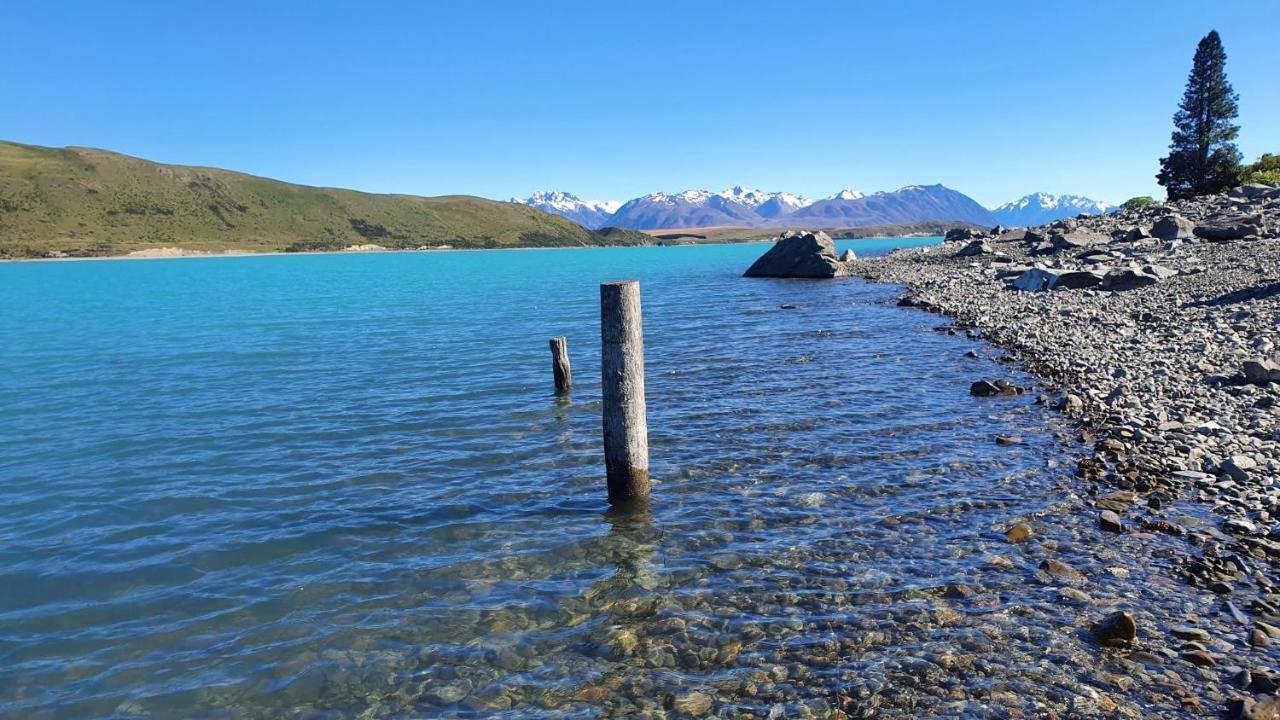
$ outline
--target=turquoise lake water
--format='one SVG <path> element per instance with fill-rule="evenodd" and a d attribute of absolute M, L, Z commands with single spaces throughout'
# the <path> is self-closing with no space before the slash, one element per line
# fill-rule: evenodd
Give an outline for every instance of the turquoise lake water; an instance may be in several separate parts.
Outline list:
<path fill-rule="evenodd" d="M 1042 507 L 1049 421 L 1029 397 L 993 402 L 966 395 L 976 377 L 1010 376 L 964 338 L 934 331 L 943 319 L 892 305 L 896 290 L 859 281 L 746 280 L 739 275 L 766 247 L 759 244 L 660 248 L 410 253 L 0 264 L 0 661 L 0 717 L 390 717 L 638 714 L 700 687 L 720 710 L 830 703 L 835 684 L 890 682 L 905 640 L 889 637 L 833 668 L 822 638 L 844 626 L 911 612 L 948 582 L 967 578 L 1007 518 Z M 640 279 L 643 292 L 653 492 L 649 515 L 608 513 L 600 445 L 598 284 L 618 277 Z M 566 334 L 577 384 L 567 403 L 553 397 L 547 338 Z M 842 241 L 863 255 L 936 239 Z M 776 698 L 750 677 L 782 666 L 788 690 Z M 996 446 L 994 434 L 1025 435 L 1021 445 Z M 1025 583 L 1023 570 L 1012 569 L 992 582 Z"/>

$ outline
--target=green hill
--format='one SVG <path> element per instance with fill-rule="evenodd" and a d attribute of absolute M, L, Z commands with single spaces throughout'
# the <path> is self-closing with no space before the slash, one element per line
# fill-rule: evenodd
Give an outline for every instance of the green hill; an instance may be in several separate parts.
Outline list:
<path fill-rule="evenodd" d="M 425 197 L 375 194 L 292 184 L 219 169 L 165 165 L 101 150 L 82 148 L 47 148 L 0 141 L 0 257 L 107 256 L 165 248 L 202 252 L 242 251 L 247 252 L 334 250 L 367 244 L 399 249 L 444 246 L 466 248 L 629 245 L 651 243 L 653 238 L 631 231 L 594 232 L 565 219 L 526 206 L 466 196 Z"/>

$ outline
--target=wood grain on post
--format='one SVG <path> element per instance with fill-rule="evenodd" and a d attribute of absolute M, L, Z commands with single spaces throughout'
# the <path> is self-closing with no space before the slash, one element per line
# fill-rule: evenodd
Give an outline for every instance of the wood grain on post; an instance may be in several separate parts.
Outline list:
<path fill-rule="evenodd" d="M 562 336 L 551 338 L 549 342 L 552 356 L 552 364 L 555 388 L 556 394 L 563 394 L 568 393 L 572 386 L 572 373 L 567 348 L 567 337 Z"/>
<path fill-rule="evenodd" d="M 638 281 L 619 281 L 601 284 L 601 317 L 604 444 L 609 502 L 622 503 L 647 500 L 649 493 L 647 425 L 644 385 L 643 337 L 640 288 Z"/>

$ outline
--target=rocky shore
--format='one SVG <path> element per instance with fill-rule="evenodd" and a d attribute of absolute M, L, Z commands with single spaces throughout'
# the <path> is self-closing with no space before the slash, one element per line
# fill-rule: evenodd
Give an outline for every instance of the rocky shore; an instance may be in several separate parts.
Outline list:
<path fill-rule="evenodd" d="M 1102 216 L 1077 218 L 1026 230 L 954 231 L 943 244 L 852 263 L 851 274 L 908 288 L 900 303 L 948 315 L 955 324 L 947 329 L 983 338 L 1028 369 L 1044 383 L 1042 402 L 1053 404 L 1078 423 L 1080 454 L 1075 470 L 1087 495 L 1080 522 L 1095 525 L 1104 537 L 1114 533 L 1176 539 L 1177 556 L 1169 568 L 1210 611 L 1190 619 L 1099 612 L 1094 629 L 1100 644 L 1138 655 L 1157 649 L 1171 660 L 1195 669 L 1206 685 L 1192 696 L 1222 699 L 1227 717 L 1279 718 L 1280 574 L 1280 312 L 1280 188 L 1249 186 L 1231 192 Z M 999 385 L 975 382 L 979 390 Z"/>

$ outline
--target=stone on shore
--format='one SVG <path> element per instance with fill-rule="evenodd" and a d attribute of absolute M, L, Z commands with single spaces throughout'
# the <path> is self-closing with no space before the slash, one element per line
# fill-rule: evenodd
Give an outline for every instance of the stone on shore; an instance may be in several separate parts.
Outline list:
<path fill-rule="evenodd" d="M 979 239 L 971 242 L 963 248 L 955 253 L 955 257 L 969 257 L 988 254 L 993 254 L 995 251 L 985 239 Z"/>
<path fill-rule="evenodd" d="M 979 380 L 971 384 L 969 394 L 976 397 L 1011 396 L 1021 394 L 1024 390 L 1004 380 L 997 380 L 993 382 L 985 380 Z"/>
<path fill-rule="evenodd" d="M 1124 525 L 1119 515 L 1115 512 L 1111 510 L 1104 510 L 1100 513 L 1099 520 L 1099 525 L 1102 530 L 1115 533 L 1120 533 L 1124 531 Z"/>
<path fill-rule="evenodd" d="M 1088 582 L 1083 573 L 1064 562 L 1050 557 L 1041 563 L 1037 572 L 1037 576 L 1042 582 L 1055 583 L 1062 583 L 1070 585 L 1080 585 Z"/>
<path fill-rule="evenodd" d="M 1159 277 L 1153 274 L 1149 274 L 1139 269 L 1114 269 L 1105 275 L 1100 286 L 1102 290 L 1117 292 L 1123 292 L 1146 287 L 1153 285 L 1160 281 Z"/>
<path fill-rule="evenodd" d="M 1107 646 L 1121 646 L 1130 644 L 1137 638 L 1137 622 L 1129 612 L 1118 611 L 1098 621 L 1093 627 L 1093 633 L 1100 643 Z"/>
<path fill-rule="evenodd" d="M 1258 216 L 1235 216 L 1217 218 L 1205 223 L 1195 226 L 1194 231 L 1196 236 L 1207 240 L 1219 242 L 1245 238 L 1258 233 L 1261 220 Z"/>
<path fill-rule="evenodd" d="M 1058 280 L 1058 273 L 1042 268 L 1031 268 L 1016 277 L 1011 284 L 1014 289 L 1031 292 L 1050 290 L 1055 286 Z"/>
<path fill-rule="evenodd" d="M 1194 236 L 1195 224 L 1179 215 L 1168 215 L 1155 222 L 1150 232 L 1150 236 L 1166 241 L 1178 239 L 1187 239 Z"/>
<path fill-rule="evenodd" d="M 1053 289 L 1082 289 L 1097 286 L 1103 281 L 1104 276 L 1097 272 L 1089 270 L 1076 270 L 1072 271 L 1062 272 L 1057 274 Z"/>
<path fill-rule="evenodd" d="M 972 228 L 966 227 L 954 228 L 945 233 L 944 240 L 948 242 L 954 242 L 970 240 L 982 237 L 983 233 Z"/>
<path fill-rule="evenodd" d="M 849 266 L 837 256 L 833 240 L 824 232 L 788 231 L 778 238 L 774 246 L 752 264 L 744 274 L 745 277 L 806 278 L 830 278 L 848 276 Z"/>
<path fill-rule="evenodd" d="M 1017 523 L 1008 529 L 1005 533 L 1006 538 L 1011 542 L 1016 544 L 1025 542 L 1033 537 L 1033 531 L 1030 525 L 1026 523 Z"/>
<path fill-rule="evenodd" d="M 1264 385 L 1270 382 L 1280 382 L 1280 364 L 1268 358 L 1254 358 L 1243 361 L 1242 368 L 1246 384 Z"/>

